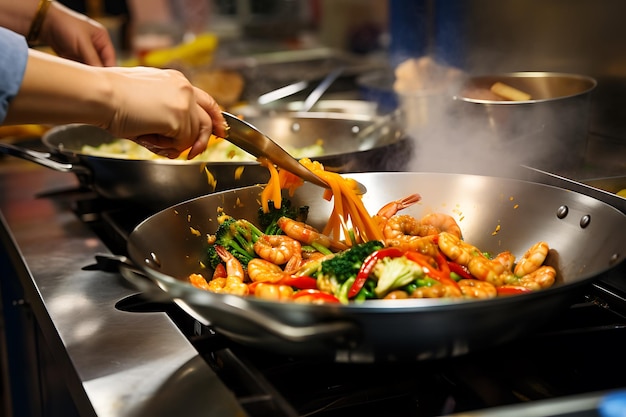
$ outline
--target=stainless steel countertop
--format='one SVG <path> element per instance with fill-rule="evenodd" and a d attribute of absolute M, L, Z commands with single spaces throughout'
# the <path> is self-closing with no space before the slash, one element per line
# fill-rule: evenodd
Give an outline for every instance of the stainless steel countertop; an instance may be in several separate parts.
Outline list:
<path fill-rule="evenodd" d="M 165 313 L 132 313 L 116 310 L 115 302 L 136 292 L 124 283 L 118 274 L 81 269 L 94 263 L 95 253 L 110 253 L 89 228 L 78 219 L 66 204 L 47 198 L 37 198 L 38 193 L 68 188 L 77 182 L 74 175 L 56 172 L 27 162 L 6 158 L 0 160 L 0 219 L 8 237 L 2 241 L 24 288 L 25 300 L 32 309 L 54 358 L 62 367 L 64 380 L 81 415 L 101 417 L 199 415 L 241 416 L 245 415 L 232 394 Z"/>

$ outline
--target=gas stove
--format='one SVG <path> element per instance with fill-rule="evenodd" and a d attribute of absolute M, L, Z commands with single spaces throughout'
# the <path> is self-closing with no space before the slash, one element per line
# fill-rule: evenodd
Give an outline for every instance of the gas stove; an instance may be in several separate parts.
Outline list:
<path fill-rule="evenodd" d="M 151 213 L 103 200 L 89 191 L 77 188 L 72 176 L 34 168 L 26 162 L 0 168 L 1 243 L 0 262 L 3 277 L 1 289 L 5 323 L 19 323 L 10 327 L 8 376 L 15 394 L 13 404 L 17 415 L 107 416 L 126 417 L 186 415 L 267 416 L 440 416 L 444 415 L 483 416 L 521 415 L 542 416 L 597 416 L 605 396 L 626 391 L 626 364 L 622 359 L 626 343 L 626 266 L 625 262 L 587 286 L 577 300 L 559 316 L 547 317 L 540 330 L 514 342 L 452 358 L 413 362 L 349 363 L 334 357 L 301 357 L 280 355 L 239 345 L 192 318 L 173 303 L 154 302 L 127 284 L 118 273 L 100 270 L 95 258 L 98 253 L 125 255 L 127 234 Z"/>
<path fill-rule="evenodd" d="M 309 357 L 287 356 L 239 345 L 196 321 L 173 303 L 154 302 L 139 293 L 120 300 L 115 308 L 136 313 L 165 311 L 206 362 L 234 394 L 242 408 L 252 416 L 310 416 L 331 417 L 343 415 L 380 416 L 412 416 L 477 415 L 505 407 L 541 408 L 547 402 L 576 398 L 594 393 L 608 392 L 626 387 L 626 363 L 621 359 L 626 345 L 626 263 L 622 263 L 587 287 L 578 300 L 559 316 L 545 319 L 547 324 L 537 332 L 514 342 L 452 358 L 418 362 L 344 363 L 336 357 Z M 151 213 L 111 206 L 106 202 L 95 198 L 83 200 L 75 206 L 75 213 L 94 230 L 114 254 L 125 254 L 125 240 L 134 227 Z M 569 406 L 586 407 L 576 403 L 567 403 L 559 415 L 596 416 L 595 399 L 586 405 L 587 411 L 576 410 L 576 414 L 565 413 Z"/>

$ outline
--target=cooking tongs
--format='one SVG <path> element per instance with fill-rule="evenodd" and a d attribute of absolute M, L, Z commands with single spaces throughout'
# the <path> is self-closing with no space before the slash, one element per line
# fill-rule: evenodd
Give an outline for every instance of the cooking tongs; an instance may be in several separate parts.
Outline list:
<path fill-rule="evenodd" d="M 222 112 L 230 128 L 228 135 L 225 139 L 247 152 L 257 157 L 264 157 L 271 161 L 281 168 L 286 170 L 296 175 L 304 180 L 328 189 L 329 185 L 314 173 L 304 166 L 296 159 L 275 142 L 252 125 L 227 112 Z M 360 193 L 364 194 L 366 190 L 362 184 L 359 184 Z"/>

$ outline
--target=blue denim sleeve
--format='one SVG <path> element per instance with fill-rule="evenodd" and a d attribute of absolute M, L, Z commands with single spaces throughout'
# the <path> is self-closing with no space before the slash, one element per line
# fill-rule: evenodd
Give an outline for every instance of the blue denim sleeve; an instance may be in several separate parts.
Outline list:
<path fill-rule="evenodd" d="M 24 37 L 0 26 L 0 123 L 4 122 L 10 101 L 17 93 L 21 86 L 26 66 L 28 55 L 28 46 Z"/>

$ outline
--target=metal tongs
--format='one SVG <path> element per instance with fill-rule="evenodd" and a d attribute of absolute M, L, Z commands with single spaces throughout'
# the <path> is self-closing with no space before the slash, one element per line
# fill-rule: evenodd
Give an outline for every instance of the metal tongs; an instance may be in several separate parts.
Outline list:
<path fill-rule="evenodd" d="M 279 145 L 252 125 L 227 112 L 222 112 L 230 128 L 228 135 L 225 139 L 247 152 L 257 157 L 263 157 L 268 159 L 281 168 L 286 170 L 296 175 L 304 180 L 324 188 L 329 189 L 329 185 L 322 179 L 310 170 L 304 166 L 296 159 Z M 359 191 L 360 194 L 365 194 L 366 190 L 364 185 L 358 183 Z"/>

